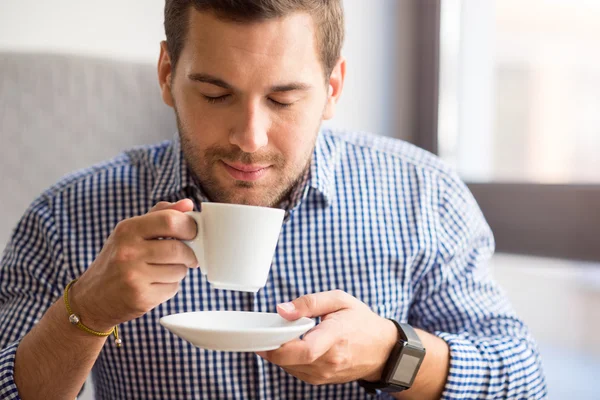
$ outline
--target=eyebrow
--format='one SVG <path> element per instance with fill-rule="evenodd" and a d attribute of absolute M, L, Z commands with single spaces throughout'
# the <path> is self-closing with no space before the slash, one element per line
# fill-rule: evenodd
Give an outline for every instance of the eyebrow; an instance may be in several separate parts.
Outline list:
<path fill-rule="evenodd" d="M 221 79 L 217 77 L 208 74 L 202 73 L 191 73 L 188 75 L 188 79 L 198 82 L 207 83 L 226 89 L 230 90 L 235 89 L 232 85 Z M 306 91 L 312 88 L 312 86 L 308 84 L 300 82 L 293 82 L 290 83 L 272 86 L 270 89 L 270 92 L 282 92 L 295 91 L 297 90 L 302 91 Z"/>

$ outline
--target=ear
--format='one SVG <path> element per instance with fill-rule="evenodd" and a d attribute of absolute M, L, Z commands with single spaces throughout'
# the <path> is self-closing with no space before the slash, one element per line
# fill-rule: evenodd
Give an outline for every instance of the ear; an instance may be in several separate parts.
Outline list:
<path fill-rule="evenodd" d="M 173 72 L 166 41 L 162 41 L 160 44 L 160 54 L 158 64 L 158 73 L 159 83 L 161 90 L 162 96 L 164 103 L 171 107 L 174 107 L 174 101 L 172 95 L 171 89 L 172 75 Z"/>
<path fill-rule="evenodd" d="M 336 105 L 341 95 L 344 83 L 346 71 L 346 60 L 341 56 L 333 69 L 329 79 L 328 95 L 323 116 L 323 120 L 328 120 L 334 117 Z"/>

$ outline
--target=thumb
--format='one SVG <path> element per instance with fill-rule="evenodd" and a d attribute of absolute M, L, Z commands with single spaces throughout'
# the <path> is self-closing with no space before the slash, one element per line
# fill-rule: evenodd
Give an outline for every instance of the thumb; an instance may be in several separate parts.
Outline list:
<path fill-rule="evenodd" d="M 278 313 L 284 318 L 291 321 L 296 320 L 302 317 L 307 317 L 311 318 L 320 317 L 345 309 L 350 308 L 355 299 L 348 294 L 340 290 L 334 290 L 332 291 L 305 295 L 296 299 L 291 302 L 278 304 L 277 309 Z"/>
<path fill-rule="evenodd" d="M 170 209 L 182 212 L 187 212 L 193 210 L 194 206 L 193 202 L 189 199 L 183 199 L 174 203 L 170 202 L 162 201 L 156 204 L 149 212 L 153 212 L 158 211 Z"/>

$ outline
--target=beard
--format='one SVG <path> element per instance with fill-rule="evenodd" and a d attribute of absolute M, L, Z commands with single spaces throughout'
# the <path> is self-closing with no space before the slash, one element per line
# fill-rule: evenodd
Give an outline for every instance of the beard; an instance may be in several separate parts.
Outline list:
<path fill-rule="evenodd" d="M 303 177 L 305 172 L 310 166 L 312 152 L 314 148 L 314 142 L 309 152 L 300 158 L 301 162 L 292 165 L 281 153 L 246 153 L 236 146 L 219 146 L 215 145 L 204 149 L 199 148 L 191 139 L 192 135 L 186 130 L 175 107 L 175 112 L 183 156 L 188 166 L 207 197 L 214 202 L 250 205 L 268 207 L 276 207 L 288 197 L 290 193 Z M 234 163 L 270 165 L 267 179 L 261 179 L 255 182 L 227 179 L 219 178 L 218 169 L 222 169 L 222 161 Z"/>

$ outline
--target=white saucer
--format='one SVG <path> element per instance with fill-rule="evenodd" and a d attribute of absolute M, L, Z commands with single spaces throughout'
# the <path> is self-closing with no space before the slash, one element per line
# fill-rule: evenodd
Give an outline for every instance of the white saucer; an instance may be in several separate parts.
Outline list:
<path fill-rule="evenodd" d="M 314 320 L 304 317 L 295 321 L 287 321 L 276 313 L 243 312 L 235 311 L 207 311 L 205 312 L 196 312 L 182 313 L 165 316 L 160 319 L 160 324 L 176 335 L 198 347 L 206 349 L 224 351 L 247 352 L 267 351 L 277 349 L 283 344 L 300 336 L 316 325 Z"/>

